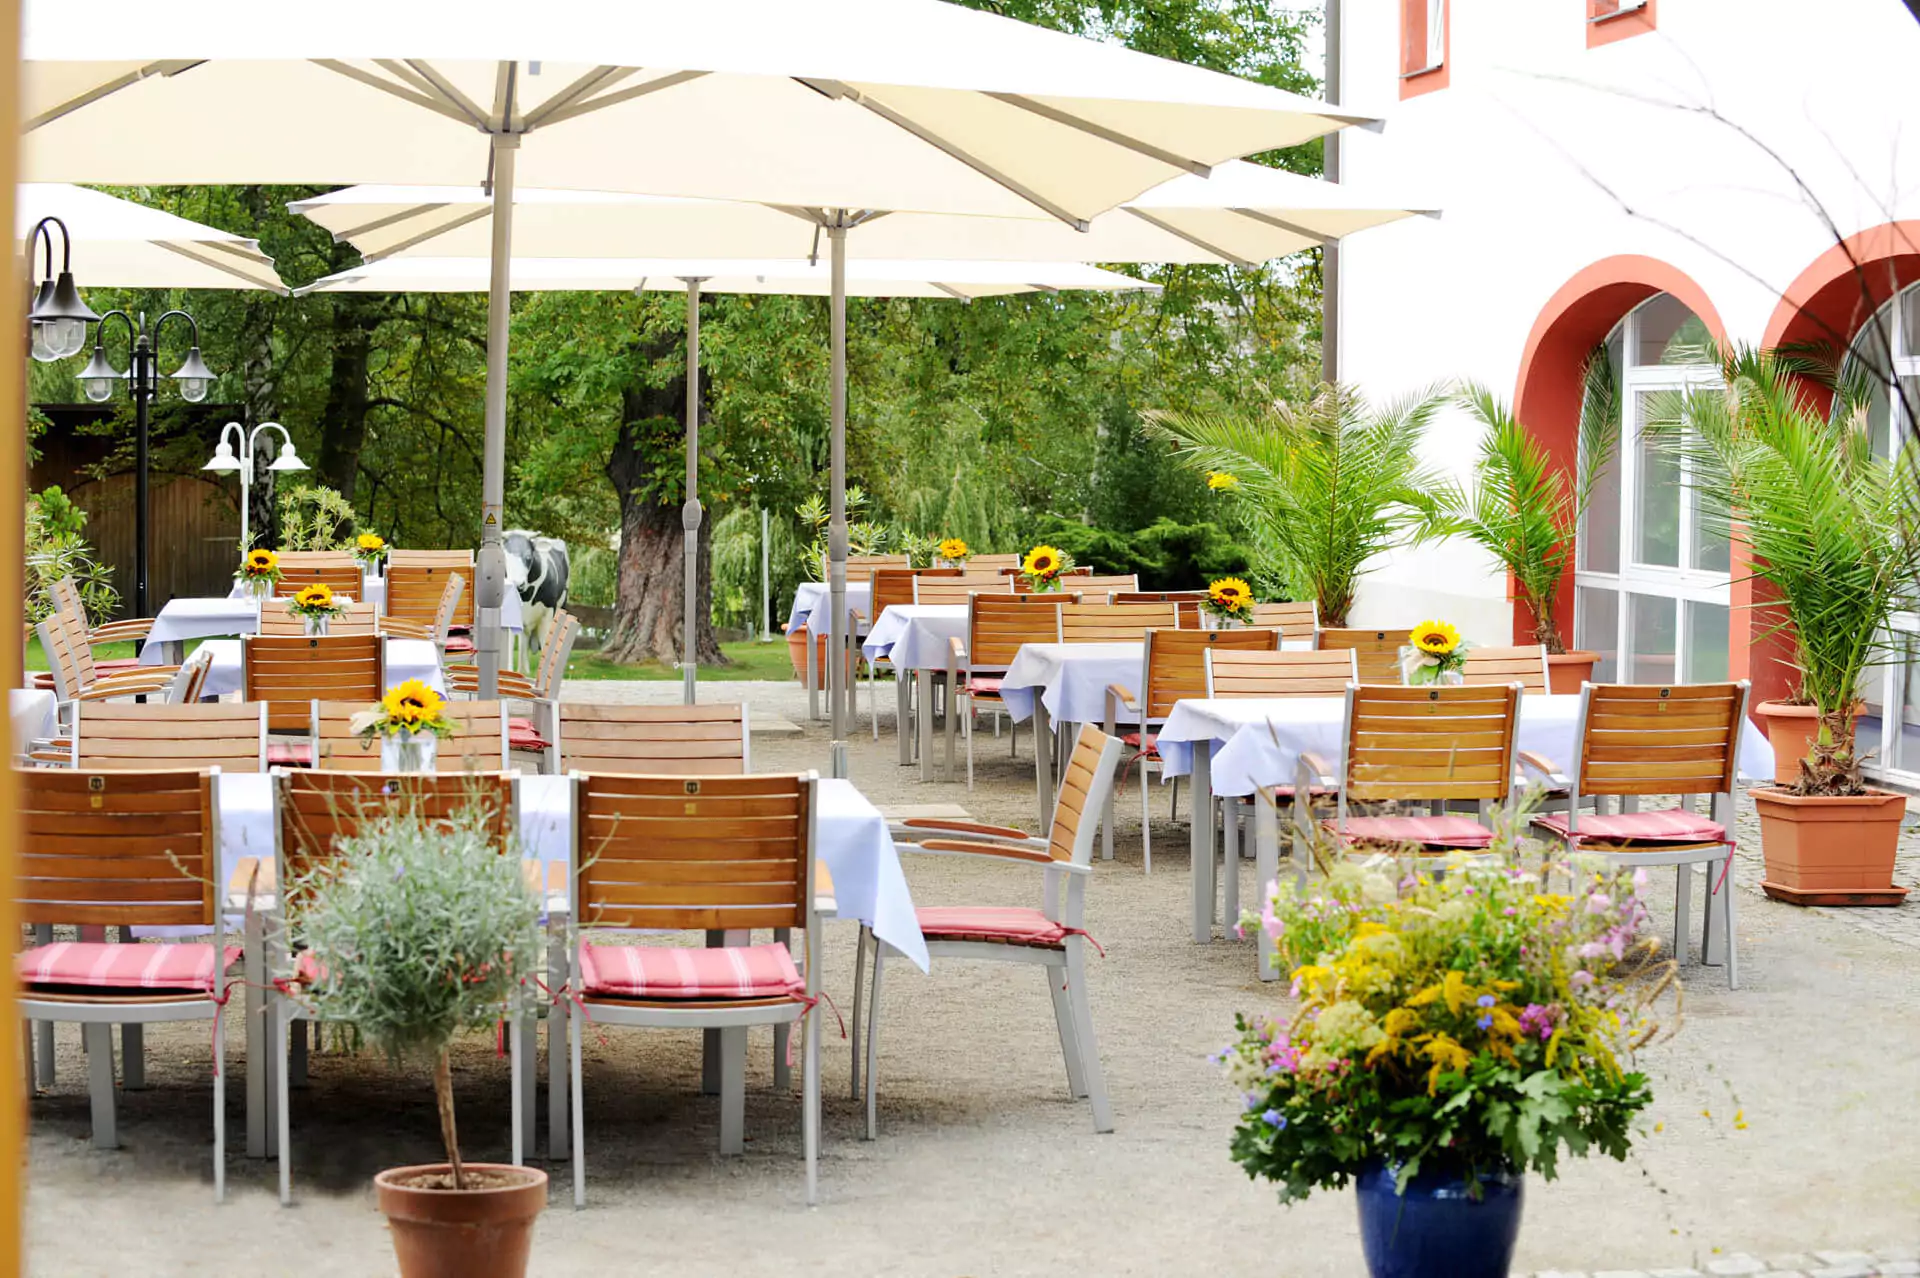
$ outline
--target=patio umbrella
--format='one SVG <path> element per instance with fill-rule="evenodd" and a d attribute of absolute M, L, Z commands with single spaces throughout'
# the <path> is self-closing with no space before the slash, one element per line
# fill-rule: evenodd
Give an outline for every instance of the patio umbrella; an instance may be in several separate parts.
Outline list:
<path fill-rule="evenodd" d="M 804 260 L 711 259 L 707 260 L 533 258 L 513 261 L 512 271 L 517 290 L 587 291 L 617 289 L 686 292 L 688 346 L 686 476 L 688 507 L 697 511 L 699 367 L 698 301 L 702 292 L 829 295 L 833 286 L 832 267 Z M 862 262 L 844 278 L 845 293 L 856 296 L 952 298 L 964 300 L 1034 291 L 1154 289 L 1146 282 L 1080 263 L 910 261 Z M 482 291 L 489 286 L 489 262 L 483 257 L 406 257 L 387 258 L 320 279 L 298 291 L 423 292 Z M 683 702 L 696 701 L 696 615 L 698 520 L 684 524 Z"/>
<path fill-rule="evenodd" d="M 17 193 L 17 235 L 22 241 L 43 217 L 59 217 L 73 236 L 79 260 L 76 274 L 86 285 L 134 288 L 260 289 L 285 294 L 289 291 L 275 271 L 272 259 L 260 250 L 257 241 L 100 192 L 62 183 L 23 183 Z"/>
<path fill-rule="evenodd" d="M 848 0 L 822 7 L 772 0 L 577 0 L 558 6 L 507 0 L 334 0 L 319 22 L 304 8 L 239 0 L 186 0 L 163 7 L 136 0 L 28 0 L 24 19 L 21 169 L 27 178 L 135 182 L 488 181 L 493 203 L 477 629 L 482 692 L 495 690 L 505 572 L 500 548 L 513 187 L 521 175 L 532 185 L 750 199 L 789 205 L 824 229 L 840 264 L 845 231 L 891 209 L 1054 217 L 1075 226 L 1168 178 L 1371 120 L 1265 86 L 931 0 Z M 836 601 L 844 599 L 844 356 L 835 342 L 831 580 Z M 844 336 L 844 308 L 835 303 L 833 332 Z"/>

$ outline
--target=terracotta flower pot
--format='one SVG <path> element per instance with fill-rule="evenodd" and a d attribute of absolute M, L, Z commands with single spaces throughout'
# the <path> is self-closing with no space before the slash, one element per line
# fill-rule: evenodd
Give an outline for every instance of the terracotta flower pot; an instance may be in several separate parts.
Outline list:
<path fill-rule="evenodd" d="M 1879 790 L 1852 797 L 1798 796 L 1776 788 L 1751 789 L 1761 825 L 1766 877 L 1761 886 L 1770 897 L 1792 903 L 1836 905 L 1899 904 L 1907 892 L 1891 883 L 1906 801 L 1905 795 Z"/>
<path fill-rule="evenodd" d="M 1788 785 L 1798 780 L 1800 763 L 1809 753 L 1818 731 L 1818 709 L 1814 706 L 1767 700 L 1756 706 L 1755 711 L 1763 718 L 1775 759 L 1774 782 L 1778 785 Z"/>
<path fill-rule="evenodd" d="M 1593 668 L 1599 659 L 1599 654 L 1591 651 L 1577 650 L 1548 656 L 1549 691 L 1554 694 L 1579 695 L 1583 683 L 1591 680 Z"/>
<path fill-rule="evenodd" d="M 527 1273 L 534 1223 L 547 1204 L 548 1178 L 543 1170 L 508 1165 L 465 1163 L 464 1171 L 497 1182 L 493 1187 L 462 1190 L 414 1187 L 409 1181 L 449 1173 L 445 1164 L 392 1168 L 377 1174 L 375 1181 L 380 1209 L 388 1218 L 401 1278 L 522 1278 Z"/>
<path fill-rule="evenodd" d="M 808 631 L 803 624 L 786 635 L 794 678 L 804 686 L 806 681 L 806 646 Z M 829 636 L 820 634 L 816 639 L 815 667 L 823 687 L 828 668 Z M 848 661 L 848 679 L 852 679 L 856 658 L 850 653 Z"/>

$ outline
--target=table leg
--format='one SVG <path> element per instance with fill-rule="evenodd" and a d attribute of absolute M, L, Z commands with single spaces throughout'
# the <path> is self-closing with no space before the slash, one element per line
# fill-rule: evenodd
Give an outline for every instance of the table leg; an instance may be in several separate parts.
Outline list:
<path fill-rule="evenodd" d="M 802 629 L 806 636 L 805 679 L 808 696 L 808 716 L 810 721 L 818 721 L 821 717 L 819 710 L 819 685 L 816 638 L 803 621 Z"/>
<path fill-rule="evenodd" d="M 1269 893 L 1278 873 L 1278 798 L 1255 791 L 1253 803 L 1253 818 L 1256 870 L 1256 905 L 1263 911 Z M 1263 928 L 1256 927 L 1252 933 L 1257 947 L 1259 980 L 1273 982 L 1279 975 L 1274 959 L 1273 948 Z"/>
<path fill-rule="evenodd" d="M 915 684 L 916 710 L 916 733 L 919 745 L 920 782 L 927 783 L 932 782 L 933 726 L 932 704 L 933 700 L 932 676 L 926 668 L 916 668 L 913 673 Z"/>
<path fill-rule="evenodd" d="M 1727 962 L 1728 931 L 1715 916 L 1722 906 L 1722 894 L 1734 891 L 1734 868 L 1731 864 L 1732 853 L 1731 848 L 1725 874 L 1721 874 L 1722 866 L 1708 862 L 1705 898 L 1705 918 L 1703 922 L 1701 961 L 1703 966 L 1718 966 Z M 1709 804 L 1710 817 L 1728 829 L 1733 829 L 1735 815 L 1718 795 Z M 1692 866 L 1681 866 L 1680 873 L 1691 876 Z M 1684 951 L 1676 953 L 1676 959 L 1684 963 L 1686 955 Z"/>
<path fill-rule="evenodd" d="M 899 765 L 904 767 L 912 764 L 913 735 L 909 725 L 911 696 L 908 671 L 895 667 L 894 674 L 896 709 L 896 729 Z"/>
<path fill-rule="evenodd" d="M 1192 938 L 1195 943 L 1208 943 L 1212 938 L 1212 922 L 1214 905 L 1212 796 L 1210 770 L 1211 741 L 1193 742 L 1190 784 L 1190 845 L 1192 888 Z"/>
<path fill-rule="evenodd" d="M 1036 789 L 1038 804 L 1038 824 L 1034 829 L 1043 836 L 1050 827 L 1053 808 L 1053 748 L 1050 717 L 1037 689 L 1033 704 L 1032 722 L 1034 726 Z"/>
<path fill-rule="evenodd" d="M 1230 796 L 1221 802 L 1223 849 L 1221 865 L 1223 877 L 1221 921 L 1225 932 L 1229 933 L 1238 924 L 1240 911 L 1239 890 L 1239 863 L 1241 852 L 1241 834 L 1238 798 Z"/>

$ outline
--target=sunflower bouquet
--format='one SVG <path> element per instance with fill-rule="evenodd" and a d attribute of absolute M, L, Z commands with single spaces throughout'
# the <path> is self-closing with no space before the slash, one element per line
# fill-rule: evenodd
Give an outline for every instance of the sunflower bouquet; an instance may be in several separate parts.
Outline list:
<path fill-rule="evenodd" d="M 384 563 L 388 554 L 388 545 L 378 533 L 361 533 L 356 538 L 353 555 L 366 571 L 374 571 Z"/>
<path fill-rule="evenodd" d="M 238 570 L 233 575 L 255 598 L 265 598 L 271 595 L 275 586 L 281 579 L 283 574 L 275 551 L 264 548 L 255 548 L 245 555 Z"/>
<path fill-rule="evenodd" d="M 1061 576 L 1074 566 L 1071 556 L 1055 547 L 1043 544 L 1033 547 L 1022 560 L 1021 573 L 1033 593 L 1049 593 L 1062 589 Z"/>
<path fill-rule="evenodd" d="M 1677 1026 L 1679 992 L 1672 964 L 1660 959 L 1641 897 L 1646 872 L 1602 873 L 1582 864 L 1555 867 L 1577 886 L 1567 894 L 1545 892 L 1537 857 L 1455 858 L 1439 873 L 1405 873 L 1387 858 L 1341 863 L 1305 897 L 1283 876 L 1260 915 L 1243 921 L 1261 929 L 1292 979 L 1297 1012 L 1237 1018 L 1238 1039 L 1215 1057 L 1244 1101 L 1230 1149 L 1249 1175 L 1274 1181 L 1287 1202 L 1385 1168 L 1400 1194 L 1421 1171 L 1463 1178 L 1472 1197 L 1499 1179 L 1532 1170 L 1552 1180 L 1561 1151 L 1626 1158 L 1633 1119 L 1652 1099 L 1647 1079 L 1632 1068 L 1632 1053 Z M 1661 1008 L 1675 1012 L 1673 1026 L 1661 1025 Z"/>
<path fill-rule="evenodd" d="M 432 770 L 439 739 L 450 736 L 455 725 L 445 712 L 445 701 L 441 694 L 419 679 L 409 679 L 390 688 L 378 703 L 350 718 L 349 729 L 364 740 L 382 739 L 382 770 L 405 772 Z"/>
<path fill-rule="evenodd" d="M 1412 629 L 1409 643 L 1401 647 L 1399 655 L 1406 682 L 1414 686 L 1461 683 L 1467 653 L 1472 645 L 1463 641 L 1456 627 L 1442 620 L 1427 620 Z"/>
<path fill-rule="evenodd" d="M 350 601 L 335 595 L 330 586 L 323 582 L 316 582 L 300 588 L 287 602 L 288 612 L 308 620 L 310 633 L 324 633 L 324 623 L 347 612 Z"/>
<path fill-rule="evenodd" d="M 1221 625 L 1245 623 L 1252 618 L 1255 605 L 1251 589 L 1245 579 L 1229 577 L 1212 581 L 1207 589 L 1207 595 L 1200 605 L 1203 611 Z"/>
<path fill-rule="evenodd" d="M 938 543 L 937 554 L 940 564 L 949 567 L 964 567 L 974 553 L 965 540 L 953 537 L 944 539 Z"/>

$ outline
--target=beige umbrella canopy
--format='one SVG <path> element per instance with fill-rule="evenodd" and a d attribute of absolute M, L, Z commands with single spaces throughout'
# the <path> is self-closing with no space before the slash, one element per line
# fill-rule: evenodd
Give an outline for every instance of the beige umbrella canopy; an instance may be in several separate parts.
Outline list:
<path fill-rule="evenodd" d="M 284 294 L 289 291 L 256 241 L 94 190 L 62 183 L 23 183 L 17 191 L 17 235 L 22 244 L 41 218 L 58 217 L 73 237 L 75 278 L 80 285 L 144 288 L 261 289 Z"/>

